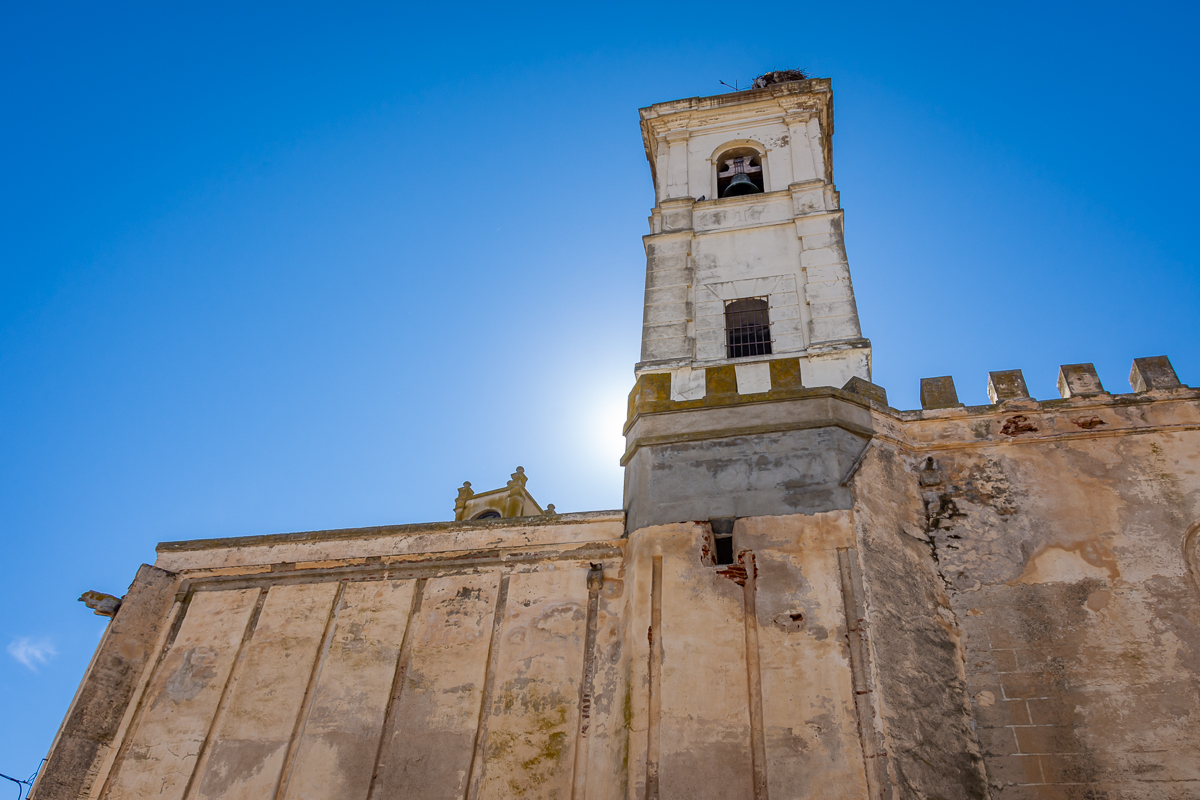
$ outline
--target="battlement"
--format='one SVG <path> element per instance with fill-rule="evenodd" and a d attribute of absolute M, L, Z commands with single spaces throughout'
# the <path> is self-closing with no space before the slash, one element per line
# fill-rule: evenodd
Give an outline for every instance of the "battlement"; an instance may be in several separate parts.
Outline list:
<path fill-rule="evenodd" d="M 779 359 L 767 362 L 715 366 L 703 369 L 704 396 L 690 400 L 684 382 L 699 383 L 694 373 L 681 377 L 679 372 L 642 374 L 629 394 L 627 419 L 623 432 L 627 434 L 640 415 L 836 395 L 907 420 L 946 417 L 946 411 L 958 409 L 967 414 L 1017 408 L 1029 410 L 1062 406 L 1062 401 L 1089 398 L 1132 399 L 1130 394 L 1110 393 L 1104 388 L 1092 363 L 1061 365 L 1057 381 L 1060 398 L 1040 401 L 1030 395 L 1021 369 L 988 372 L 987 390 L 991 404 L 970 407 L 959 401 L 953 376 L 921 378 L 921 410 L 905 410 L 889 407 L 885 388 L 860 378 L 852 378 L 839 390 L 833 387 L 807 387 L 802 384 L 801 363 L 798 359 Z M 1152 397 L 1200 395 L 1200 390 L 1181 383 L 1167 355 L 1133 359 L 1129 379 L 1132 396 Z"/>
<path fill-rule="evenodd" d="M 1130 386 L 1134 393 L 1186 390 L 1191 388 L 1181 383 L 1167 355 L 1134 359 L 1129 377 Z M 1057 385 L 1061 398 L 1088 397 L 1111 394 L 1104 389 L 1093 364 L 1081 363 L 1060 366 Z M 988 375 L 987 392 L 992 405 L 1014 402 L 1036 402 L 1030 395 L 1021 369 L 992 372 Z M 924 410 L 966 407 L 958 400 L 953 378 L 948 376 L 921 379 L 921 403 Z"/>

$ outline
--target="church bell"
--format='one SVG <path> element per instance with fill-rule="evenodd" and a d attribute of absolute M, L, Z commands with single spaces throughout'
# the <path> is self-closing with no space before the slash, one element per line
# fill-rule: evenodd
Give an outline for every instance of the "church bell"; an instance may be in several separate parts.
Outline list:
<path fill-rule="evenodd" d="M 732 177 L 733 178 L 721 197 L 732 197 L 746 195 L 761 192 L 760 188 L 754 183 L 748 175 L 743 172 L 739 172 Z"/>

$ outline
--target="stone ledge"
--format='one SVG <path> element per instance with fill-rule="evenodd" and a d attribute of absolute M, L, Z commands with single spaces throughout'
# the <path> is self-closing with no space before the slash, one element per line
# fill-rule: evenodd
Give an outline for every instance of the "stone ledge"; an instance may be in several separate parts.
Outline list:
<path fill-rule="evenodd" d="M 831 94 L 831 79 L 814 77 L 804 80 L 781 83 L 758 89 L 749 89 L 715 95 L 699 96 L 658 103 L 639 109 L 643 121 L 682 112 L 716 108 L 770 100 L 782 95 L 807 94 Z"/>
<path fill-rule="evenodd" d="M 563 514 L 465 521 L 434 522 L 276 534 L 161 542 L 156 547 L 156 552 L 160 553 L 261 546 L 310 542 L 359 539 L 386 536 L 412 536 L 433 533 L 448 533 L 494 529 L 561 526 L 625 520 L 623 509 Z"/>
<path fill-rule="evenodd" d="M 311 561 L 282 562 L 268 561 L 222 567 L 191 567 L 181 571 L 180 592 L 198 589 L 250 588 L 264 584 L 281 584 L 322 580 L 380 580 L 419 576 L 430 577 L 503 567 L 518 571 L 537 569 L 544 564 L 620 558 L 622 551 L 618 539 L 551 546 L 540 545 L 460 550 L 426 553 L 336 557 Z"/>
<path fill-rule="evenodd" d="M 626 465 L 639 448 L 674 443 L 831 427 L 839 428 L 869 439 L 877 433 L 872 414 L 886 408 L 863 395 L 830 387 L 810 389 L 774 390 L 761 394 L 740 396 L 737 402 L 715 402 L 705 406 L 702 401 L 668 401 L 672 407 L 638 413 L 626 428 L 627 446 L 620 463 Z"/>

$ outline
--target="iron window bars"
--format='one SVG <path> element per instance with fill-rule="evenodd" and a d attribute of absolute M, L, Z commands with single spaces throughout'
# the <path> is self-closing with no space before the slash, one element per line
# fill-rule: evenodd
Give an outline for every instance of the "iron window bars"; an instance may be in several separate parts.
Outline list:
<path fill-rule="evenodd" d="M 725 317 L 727 357 L 732 358 L 772 354 L 768 302 L 766 298 L 749 298 L 731 301 L 725 305 Z"/>

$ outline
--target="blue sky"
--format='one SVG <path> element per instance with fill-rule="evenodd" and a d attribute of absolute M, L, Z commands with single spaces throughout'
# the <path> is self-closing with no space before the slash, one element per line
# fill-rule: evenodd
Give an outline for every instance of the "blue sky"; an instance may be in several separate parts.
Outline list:
<path fill-rule="evenodd" d="M 0 186 L 0 529 L 7 557 L 0 663 L 0 773 L 27 774 L 46 751 L 105 623 L 75 600 L 88 588 L 120 595 L 158 541 L 448 519 L 461 481 L 493 489 L 522 463 L 533 495 L 565 512 L 621 506 L 620 425 L 639 345 L 646 220 L 653 197 L 636 118 L 641 105 L 714 92 L 773 68 L 799 67 L 833 79 L 836 100 L 835 169 L 863 330 L 874 342 L 875 378 L 898 408 L 916 408 L 919 378 L 952 373 L 966 403 L 984 403 L 987 371 L 1022 367 L 1034 396 L 1052 398 L 1058 364 L 1093 361 L 1110 391 L 1124 391 L 1131 358 L 1168 353 L 1184 383 L 1200 384 L 1197 212 L 1197 15 L 1194 4 L 774 4 L 480 5 L 7 3 L 0 10 Z"/>

